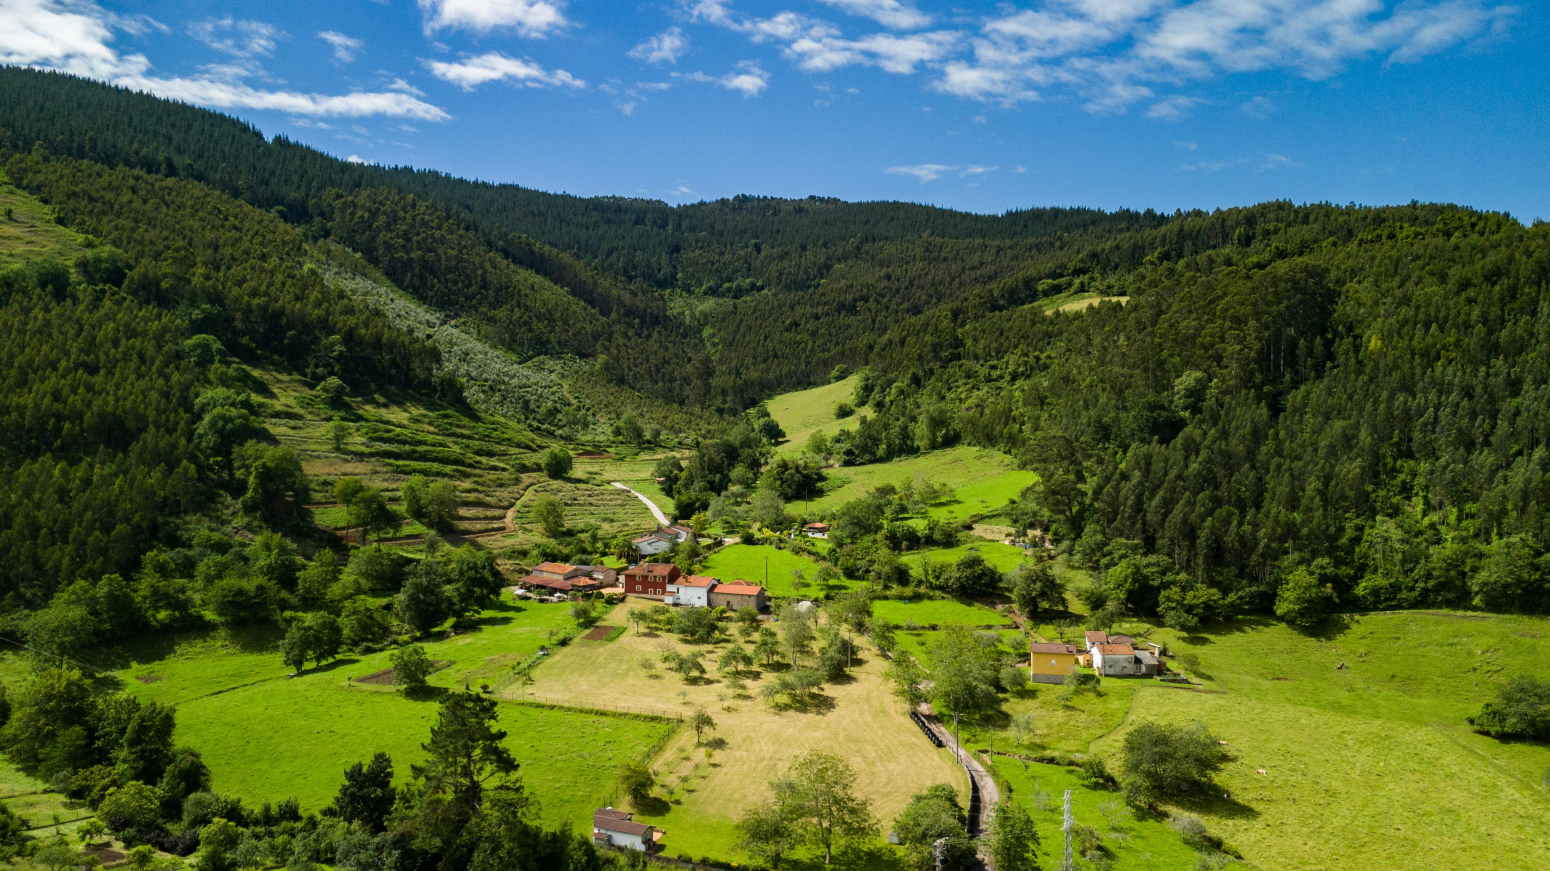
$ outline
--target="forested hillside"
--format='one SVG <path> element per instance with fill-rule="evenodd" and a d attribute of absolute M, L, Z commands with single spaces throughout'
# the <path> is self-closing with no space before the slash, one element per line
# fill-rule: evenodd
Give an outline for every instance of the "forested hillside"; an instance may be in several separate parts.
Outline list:
<path fill-rule="evenodd" d="M 1013 452 L 1043 478 L 1022 506 L 1024 519 L 1051 528 L 1087 562 L 1123 570 L 1107 591 L 1143 613 L 1173 610 L 1180 620 L 1273 607 L 1291 579 L 1314 592 L 1327 585 L 1346 607 L 1478 606 L 1495 610 L 1543 611 L 1550 603 L 1546 551 L 1550 525 L 1550 228 L 1450 207 L 1346 208 L 1269 205 L 1185 220 L 1159 233 L 1225 241 L 1189 255 L 1164 244 L 1137 269 L 1094 269 L 1077 280 L 1082 289 L 1129 298 L 1066 316 L 1033 304 L 988 311 L 950 305 L 924 315 L 879 342 L 866 397 L 877 411 L 850 446 L 860 459 L 877 459 L 956 439 Z"/>
<path fill-rule="evenodd" d="M 1467 605 L 1512 611 L 1550 608 L 1550 454 L 1550 229 L 1453 206 L 1341 207 L 1276 202 L 1207 214 L 1031 210 L 987 218 L 908 204 L 745 198 L 680 207 L 620 198 L 585 199 L 454 179 L 427 171 L 352 165 L 216 114 L 61 75 L 0 69 L 0 152 L 15 183 L 51 204 L 60 223 L 104 242 L 73 267 L 27 267 L 7 280 L 12 342 L 38 341 L 14 323 L 103 318 L 124 325 L 123 353 L 150 360 L 193 335 L 210 335 L 239 359 L 269 361 L 303 376 L 475 399 L 541 432 L 570 439 L 640 439 L 639 418 L 655 418 L 701 450 L 687 462 L 682 504 L 702 505 L 731 484 L 759 415 L 734 429 L 735 415 L 782 390 L 824 382 L 838 363 L 861 370 L 856 428 L 831 447 L 844 463 L 876 463 L 961 442 L 1001 449 L 1041 476 L 1015 512 L 1109 579 L 1089 597 L 1181 621 L 1274 608 L 1299 597 L 1315 608 Z M 69 354 L 40 368 L 7 371 L 20 391 L 60 378 L 95 398 L 57 404 L 59 415 L 11 416 L 24 431 L 5 445 L 7 468 L 64 478 L 59 463 L 135 462 L 146 482 L 193 465 L 207 495 L 216 484 L 234 494 L 230 451 L 189 451 L 193 391 L 171 374 L 146 375 L 147 396 L 165 396 L 102 444 L 89 437 L 107 418 L 92 403 L 123 404 L 102 370 Z M 6 523 L 39 548 L 45 592 L 75 570 L 117 570 L 135 559 L 102 543 L 151 528 L 106 520 L 50 530 L 13 506 L 52 503 L 38 483 L 8 496 Z M 78 469 L 71 498 L 94 504 Z M 396 308 L 401 289 L 419 308 Z"/>

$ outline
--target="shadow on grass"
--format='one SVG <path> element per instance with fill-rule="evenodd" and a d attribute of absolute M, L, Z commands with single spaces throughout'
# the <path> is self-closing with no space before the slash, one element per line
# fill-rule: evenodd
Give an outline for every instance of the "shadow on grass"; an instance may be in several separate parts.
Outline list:
<path fill-rule="evenodd" d="M 725 749 L 728 745 L 726 739 L 719 737 L 713 737 L 703 741 L 701 746 L 707 749 L 718 751 Z"/>
<path fill-rule="evenodd" d="M 142 666 L 155 664 L 175 655 L 179 647 L 191 643 L 209 642 L 230 647 L 241 653 L 278 653 L 280 643 L 284 637 L 284 631 L 273 624 L 264 623 L 226 627 L 211 624 L 167 630 L 122 644 L 98 649 L 90 655 L 93 664 L 112 669 L 128 668 L 133 664 Z"/>
<path fill-rule="evenodd" d="M 769 706 L 772 711 L 782 712 L 787 711 L 822 715 L 826 715 L 834 710 L 837 704 L 835 699 L 822 693 L 815 692 L 804 696 L 800 696 L 778 700 L 773 697 L 769 700 Z"/>
<path fill-rule="evenodd" d="M 1178 807 L 1200 816 L 1237 820 L 1251 820 L 1260 817 L 1260 812 L 1250 806 L 1231 798 L 1229 794 L 1224 792 L 1203 796 L 1197 796 L 1180 799 L 1175 802 Z"/>
<path fill-rule="evenodd" d="M 361 660 L 357 657 L 342 657 L 323 664 L 318 665 L 294 675 L 296 677 L 307 676 L 331 672 L 338 668 L 358 664 Z"/>
<path fill-rule="evenodd" d="M 632 804 L 635 813 L 645 816 L 654 817 L 668 816 L 672 808 L 669 802 L 657 796 L 649 796 L 638 799 L 632 799 Z"/>

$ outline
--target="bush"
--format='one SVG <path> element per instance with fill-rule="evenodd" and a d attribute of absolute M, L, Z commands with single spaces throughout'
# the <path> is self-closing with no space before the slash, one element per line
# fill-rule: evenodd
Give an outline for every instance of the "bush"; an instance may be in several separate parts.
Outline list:
<path fill-rule="evenodd" d="M 1028 681 L 1028 676 L 1022 668 L 1017 666 L 1005 666 L 1000 670 L 999 679 L 1003 689 L 1009 692 L 1017 692 L 1026 688 Z"/>
<path fill-rule="evenodd" d="M 542 465 L 544 471 L 547 476 L 553 479 L 563 478 L 571 472 L 573 465 L 573 459 L 569 452 L 557 446 L 549 449 L 543 456 Z"/>
<path fill-rule="evenodd" d="M 849 402 L 839 402 L 834 409 L 834 417 L 837 419 L 844 419 L 849 417 L 854 414 L 855 409 Z"/>
<path fill-rule="evenodd" d="M 98 809 L 99 817 L 115 832 L 146 831 L 159 827 L 162 795 L 156 788 L 137 781 L 131 781 L 123 786 L 109 791 Z"/>
<path fill-rule="evenodd" d="M 1083 781 L 1088 785 L 1095 788 L 1110 788 L 1115 785 L 1115 780 L 1102 759 L 1095 756 L 1086 756 L 1080 766 L 1080 775 Z"/>
<path fill-rule="evenodd" d="M 1145 722 L 1132 729 L 1124 738 L 1122 772 L 1127 792 L 1134 801 L 1147 802 L 1178 797 L 1210 788 L 1215 775 L 1234 758 L 1201 723 L 1184 727 Z"/>
<path fill-rule="evenodd" d="M 1512 678 L 1497 691 L 1497 697 L 1483 706 L 1480 713 L 1468 718 L 1468 722 L 1480 733 L 1500 738 L 1506 737 L 1539 740 L 1550 738 L 1550 681 L 1525 675 Z"/>

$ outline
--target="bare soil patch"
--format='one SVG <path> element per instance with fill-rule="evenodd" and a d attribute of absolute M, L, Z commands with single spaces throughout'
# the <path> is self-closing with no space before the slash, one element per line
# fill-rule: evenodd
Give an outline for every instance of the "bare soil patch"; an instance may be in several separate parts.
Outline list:
<path fill-rule="evenodd" d="M 588 633 L 582 636 L 582 640 L 591 641 L 607 641 L 612 634 L 620 629 L 620 627 L 600 624 L 591 629 Z"/>

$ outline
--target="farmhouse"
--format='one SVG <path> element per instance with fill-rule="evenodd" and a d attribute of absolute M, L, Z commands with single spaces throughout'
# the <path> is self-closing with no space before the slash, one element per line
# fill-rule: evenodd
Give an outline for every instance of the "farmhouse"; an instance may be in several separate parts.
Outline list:
<path fill-rule="evenodd" d="M 717 585 L 717 580 L 710 577 L 693 575 L 680 578 L 675 582 L 668 583 L 669 604 L 705 607 L 709 606 L 709 594 Z"/>
<path fill-rule="evenodd" d="M 1029 644 L 1030 658 L 1030 680 L 1035 683 L 1058 684 L 1062 683 L 1066 675 L 1078 666 L 1078 652 L 1074 644 L 1033 642 Z"/>
<path fill-rule="evenodd" d="M 541 589 L 554 593 L 564 593 L 591 592 L 601 588 L 602 584 L 592 573 L 592 567 L 545 562 L 536 566 L 530 574 L 519 580 L 519 586 L 530 589 L 535 588 Z"/>
<path fill-rule="evenodd" d="M 636 850 L 649 853 L 661 850 L 659 842 L 665 831 L 645 824 L 634 822 L 631 813 L 618 811 L 610 807 L 595 809 L 593 823 L 593 839 L 598 844 Z"/>
<path fill-rule="evenodd" d="M 740 578 L 729 583 L 718 584 L 710 590 L 708 599 L 710 607 L 726 607 L 730 612 L 749 607 L 762 612 L 768 607 L 765 589 Z"/>
<path fill-rule="evenodd" d="M 623 572 L 625 595 L 656 598 L 665 601 L 669 598 L 668 585 L 676 582 L 682 573 L 677 566 L 666 563 L 645 563 L 631 566 Z"/>
<path fill-rule="evenodd" d="M 803 533 L 809 537 L 817 539 L 828 539 L 830 528 L 829 524 L 815 522 L 807 524 L 803 527 Z"/>
<path fill-rule="evenodd" d="M 644 557 L 664 552 L 677 544 L 685 541 L 694 534 L 693 529 L 685 525 L 673 525 L 662 527 L 635 539 L 632 544 Z"/>

